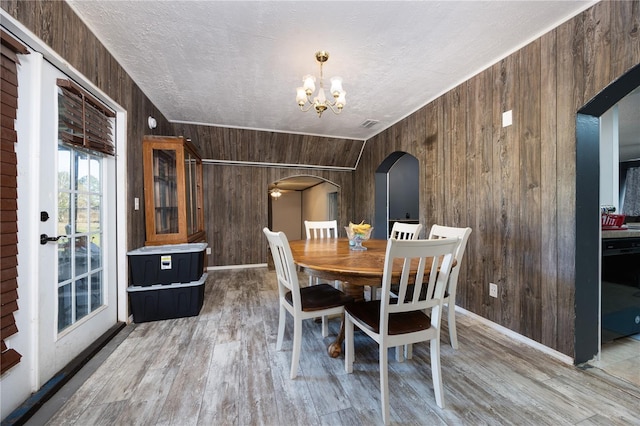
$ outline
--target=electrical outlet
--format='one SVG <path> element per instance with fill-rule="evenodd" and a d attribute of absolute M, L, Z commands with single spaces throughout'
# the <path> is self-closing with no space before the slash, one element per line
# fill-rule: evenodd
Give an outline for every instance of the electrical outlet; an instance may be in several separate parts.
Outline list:
<path fill-rule="evenodd" d="M 206 250 L 206 254 L 209 255 L 211 254 L 211 247 L 207 247 Z"/>
<path fill-rule="evenodd" d="M 497 298 L 498 296 L 498 288 L 497 284 L 493 283 L 490 283 L 489 286 L 489 295 L 492 297 Z"/>

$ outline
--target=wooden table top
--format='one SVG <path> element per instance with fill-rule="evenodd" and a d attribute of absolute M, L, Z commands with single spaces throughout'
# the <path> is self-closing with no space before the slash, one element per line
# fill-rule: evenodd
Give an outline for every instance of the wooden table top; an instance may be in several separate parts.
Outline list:
<path fill-rule="evenodd" d="M 347 238 L 295 240 L 289 242 L 294 261 L 303 272 L 325 279 L 342 281 L 355 285 L 369 285 L 380 286 L 383 275 L 387 243 L 387 239 L 371 239 L 363 242 L 363 246 L 368 249 L 364 251 L 358 251 L 350 250 Z M 430 263 L 428 264 L 425 273 L 429 272 Z M 399 265 L 403 262 L 398 258 Z"/>
<path fill-rule="evenodd" d="M 344 281 L 352 281 L 359 278 L 381 280 L 383 273 L 386 250 L 387 240 L 375 239 L 364 241 L 362 245 L 368 250 L 360 251 L 350 250 L 348 238 L 331 238 L 329 239 L 313 239 L 289 241 L 295 263 L 303 270 L 319 275 L 338 275 L 346 279 L 335 278 Z"/>

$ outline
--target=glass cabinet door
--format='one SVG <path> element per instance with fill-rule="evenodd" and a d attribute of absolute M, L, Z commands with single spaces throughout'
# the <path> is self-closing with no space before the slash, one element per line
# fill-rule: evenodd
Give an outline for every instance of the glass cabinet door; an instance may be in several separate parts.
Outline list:
<path fill-rule="evenodd" d="M 154 185 L 153 189 L 154 195 L 155 213 L 155 230 L 156 234 L 171 234 L 179 232 L 178 190 L 177 183 L 177 154 L 175 149 L 152 149 L 152 156 L 154 175 Z"/>
<path fill-rule="evenodd" d="M 196 159 L 192 153 L 186 150 L 185 155 L 185 175 L 186 197 L 187 233 L 190 235 L 198 231 L 197 212 L 197 204 L 198 202 L 196 188 Z"/>
<path fill-rule="evenodd" d="M 203 212 L 202 173 L 202 161 L 197 153 L 197 149 L 189 140 L 182 137 L 158 136 L 148 135 L 143 138 L 143 154 L 146 238 L 145 245 L 176 244 L 204 241 L 205 237 Z"/>

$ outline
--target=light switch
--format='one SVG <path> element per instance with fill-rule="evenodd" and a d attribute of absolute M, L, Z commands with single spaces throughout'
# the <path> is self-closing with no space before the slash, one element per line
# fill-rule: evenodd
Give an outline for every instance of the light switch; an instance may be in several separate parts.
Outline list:
<path fill-rule="evenodd" d="M 136 197 L 134 199 L 134 210 L 139 210 L 139 199 L 140 198 Z"/>
<path fill-rule="evenodd" d="M 512 125 L 512 110 L 510 110 L 505 112 L 504 112 L 502 116 L 502 127 L 506 127 Z"/>

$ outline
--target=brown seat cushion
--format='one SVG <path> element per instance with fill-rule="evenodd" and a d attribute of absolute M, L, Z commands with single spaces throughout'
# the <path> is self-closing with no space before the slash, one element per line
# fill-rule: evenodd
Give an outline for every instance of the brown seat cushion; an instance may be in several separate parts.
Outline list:
<path fill-rule="evenodd" d="M 328 284 L 322 284 L 300 288 L 302 309 L 304 311 L 314 311 L 341 306 L 347 304 L 345 303 L 353 302 L 354 298 L 345 294 L 341 291 Z M 291 292 L 287 292 L 285 295 L 285 299 L 289 304 L 293 305 Z"/>
<path fill-rule="evenodd" d="M 393 335 L 409 333 L 417 331 L 425 330 L 431 327 L 431 322 L 430 317 L 421 311 L 410 311 L 412 312 L 394 313 L 390 315 L 389 326 L 389 335 Z M 380 313 L 380 300 L 373 301 L 347 303 L 344 310 L 355 317 L 359 318 L 369 330 L 379 333 Z"/>

